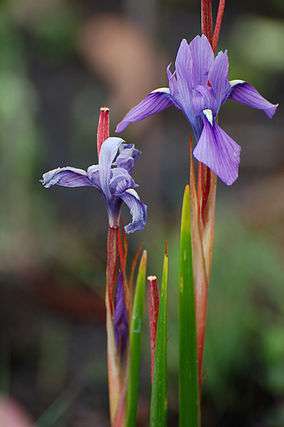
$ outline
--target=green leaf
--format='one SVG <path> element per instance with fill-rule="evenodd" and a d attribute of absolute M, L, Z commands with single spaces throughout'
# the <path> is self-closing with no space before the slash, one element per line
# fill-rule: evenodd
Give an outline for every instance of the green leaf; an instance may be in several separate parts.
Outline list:
<path fill-rule="evenodd" d="M 130 329 L 129 346 L 128 375 L 127 400 L 126 413 L 126 427 L 136 427 L 136 420 L 138 400 L 139 381 L 140 371 L 141 349 L 141 342 L 142 326 L 144 310 L 145 288 L 147 257 L 147 252 L 144 250 L 141 260 L 138 272 L 131 321 Z"/>
<path fill-rule="evenodd" d="M 184 192 L 181 223 L 180 248 L 180 266 L 179 289 L 179 423 L 180 427 L 197 427 L 200 425 L 199 402 L 198 375 L 197 344 L 195 309 L 195 297 L 193 276 L 192 261 L 191 231 L 190 212 L 190 187 L 187 185 Z"/>
<path fill-rule="evenodd" d="M 151 398 L 150 421 L 150 427 L 165 427 L 167 420 L 167 299 L 168 277 L 168 256 L 165 252 L 164 259 L 162 281 L 160 299 L 158 322 L 156 340 L 155 360 L 153 381 Z"/>

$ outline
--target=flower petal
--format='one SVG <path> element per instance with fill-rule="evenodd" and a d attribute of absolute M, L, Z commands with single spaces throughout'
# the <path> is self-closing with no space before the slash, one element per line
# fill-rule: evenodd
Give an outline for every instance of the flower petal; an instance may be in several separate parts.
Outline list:
<path fill-rule="evenodd" d="M 119 167 L 112 169 L 111 173 L 110 186 L 110 190 L 112 195 L 118 196 L 120 195 L 128 189 L 137 187 L 138 186 L 130 175 L 126 169 Z"/>
<path fill-rule="evenodd" d="M 241 149 L 239 145 L 215 123 L 212 126 L 205 115 L 204 116 L 203 121 L 204 125 L 202 133 L 197 145 L 193 152 L 195 158 L 208 166 L 225 184 L 230 185 L 237 179 L 240 159 L 240 153 Z"/>
<path fill-rule="evenodd" d="M 171 96 L 172 101 L 175 106 L 179 109 L 181 108 L 179 104 L 175 101 L 178 99 L 178 93 L 179 95 L 177 84 L 176 70 L 173 74 L 170 69 L 171 65 L 170 63 L 167 67 L 167 75 L 169 84 L 169 88 Z"/>
<path fill-rule="evenodd" d="M 118 150 L 120 146 L 125 141 L 123 139 L 116 137 L 108 137 L 103 143 L 101 147 L 99 158 L 99 176 L 101 189 L 108 200 L 111 196 L 110 187 L 109 189 L 111 175 L 111 171 L 114 160 L 117 154 Z"/>
<path fill-rule="evenodd" d="M 228 80 L 229 64 L 227 52 L 219 52 L 215 59 L 213 64 L 210 69 L 208 77 L 209 83 L 211 85 L 216 101 L 216 109 L 215 114 L 218 111 L 222 103 L 227 97 L 229 93 L 231 88 L 230 84 Z"/>
<path fill-rule="evenodd" d="M 198 35 L 190 42 L 189 46 L 191 54 L 192 62 L 191 76 L 194 86 L 201 85 L 206 85 L 208 80 L 208 74 L 214 60 L 214 54 L 211 46 L 206 36 L 204 35 Z"/>
<path fill-rule="evenodd" d="M 115 131 L 119 133 L 126 129 L 129 124 L 133 122 L 140 121 L 169 107 L 173 105 L 168 88 L 160 88 L 155 90 L 150 93 L 138 104 L 128 112 L 121 122 L 117 126 Z"/>
<path fill-rule="evenodd" d="M 64 167 L 62 168 L 58 168 L 45 173 L 43 175 L 41 182 L 45 188 L 49 188 L 54 185 L 57 185 L 65 187 L 78 187 L 91 186 L 93 185 L 87 174 L 87 172 L 81 169 L 70 167 Z"/>
<path fill-rule="evenodd" d="M 230 93 L 229 98 L 246 105 L 252 108 L 260 109 L 264 111 L 266 115 L 270 118 L 272 118 L 276 111 L 278 104 L 272 104 L 267 100 L 252 86 L 248 83 L 244 81 L 238 80 L 230 81 L 231 89 Z"/>
<path fill-rule="evenodd" d="M 126 204 L 129 208 L 132 216 L 132 222 L 125 226 L 126 233 L 132 233 L 143 229 L 146 223 L 147 217 L 147 206 L 141 202 L 138 195 L 136 191 L 132 189 L 128 189 L 120 197 Z"/>
<path fill-rule="evenodd" d="M 91 165 L 87 170 L 87 174 L 89 178 L 93 185 L 97 187 L 98 188 L 100 188 L 100 184 L 99 169 L 99 165 L 95 164 L 97 165 Z"/>
<path fill-rule="evenodd" d="M 193 85 L 192 74 L 192 70 L 193 64 L 190 47 L 188 43 L 185 39 L 183 39 L 180 44 L 177 54 L 175 62 L 175 73 L 177 74 L 178 78 L 186 80 L 189 87 L 192 89 Z M 168 66 L 168 78 L 169 76 L 169 71 L 170 71 Z"/>
<path fill-rule="evenodd" d="M 115 163 L 118 167 L 122 167 L 128 171 L 132 171 L 134 164 L 135 160 L 138 159 L 141 153 L 138 149 L 135 148 L 134 144 L 122 144 L 119 149 L 119 154 L 116 159 Z"/>

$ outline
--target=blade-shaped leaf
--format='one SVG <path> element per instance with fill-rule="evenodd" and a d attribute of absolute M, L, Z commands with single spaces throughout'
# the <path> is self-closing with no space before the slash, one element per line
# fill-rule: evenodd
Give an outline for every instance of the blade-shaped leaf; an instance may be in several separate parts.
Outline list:
<path fill-rule="evenodd" d="M 154 373 L 153 379 L 151 399 L 150 424 L 151 427 L 165 427 L 167 420 L 167 299 L 168 277 L 168 256 L 165 252 L 164 258 L 162 280 L 160 298 L 158 322 L 156 338 Z"/>
<path fill-rule="evenodd" d="M 197 354 L 197 340 L 195 310 L 195 297 L 193 276 L 192 259 L 190 209 L 190 190 L 188 184 L 184 192 L 181 223 L 180 248 L 180 267 L 179 290 L 179 423 L 180 427 L 199 427 L 199 417 L 200 419 L 199 408 L 198 365 Z"/>
<path fill-rule="evenodd" d="M 129 342 L 128 378 L 127 398 L 126 417 L 125 427 L 135 427 L 136 425 L 137 408 L 138 402 L 139 381 L 140 371 L 141 349 L 141 338 L 144 308 L 145 286 L 146 274 L 147 254 L 144 250 L 141 260 L 138 272 L 133 306 L 131 320 Z"/>

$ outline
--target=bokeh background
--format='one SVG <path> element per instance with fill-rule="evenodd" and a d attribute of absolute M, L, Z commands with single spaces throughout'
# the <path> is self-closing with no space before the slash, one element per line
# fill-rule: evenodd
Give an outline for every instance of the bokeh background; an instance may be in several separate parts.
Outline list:
<path fill-rule="evenodd" d="M 195 0 L 40 0 L 2 0 L 0 4 L 0 195 L 0 345 L 0 426 L 10 427 L 6 411 L 21 419 L 15 426 L 99 427 L 108 425 L 103 294 L 104 288 L 106 214 L 102 201 L 96 192 L 89 189 L 43 189 L 39 182 L 42 172 L 59 166 L 71 165 L 83 168 L 96 162 L 96 131 L 99 106 L 110 106 L 112 132 L 119 120 L 146 92 L 166 84 L 165 66 L 174 59 L 181 37 L 190 39 L 200 31 L 199 1 Z M 218 184 L 216 241 L 212 279 L 210 289 L 203 400 L 204 426 L 283 427 L 284 423 L 284 196 L 284 126 L 281 105 L 284 100 L 284 4 L 282 0 L 228 2 L 219 46 L 229 50 L 231 78 L 251 81 L 270 101 L 280 103 L 279 111 L 271 122 L 260 112 L 229 102 L 221 113 L 222 126 L 243 146 L 239 180 L 230 188 Z M 150 258 L 149 273 L 160 275 L 164 241 L 168 238 L 171 264 L 169 358 L 169 425 L 177 427 L 177 316 L 176 309 L 178 225 L 183 187 L 187 178 L 187 142 L 190 129 L 180 112 L 168 110 L 156 117 L 130 127 L 122 136 L 140 147 L 144 153 L 135 171 L 141 197 L 149 204 L 149 219 L 145 232 L 129 237 L 132 256 L 141 244 L 148 249 Z M 145 326 L 145 341 L 139 426 L 147 426 L 149 394 L 149 353 Z"/>

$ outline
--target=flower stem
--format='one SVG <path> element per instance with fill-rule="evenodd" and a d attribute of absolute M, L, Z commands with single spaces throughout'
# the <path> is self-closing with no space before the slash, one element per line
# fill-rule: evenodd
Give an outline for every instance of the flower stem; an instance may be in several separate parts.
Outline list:
<path fill-rule="evenodd" d="M 216 21 L 215 27 L 212 40 L 212 46 L 214 53 L 217 49 L 219 38 L 220 32 L 223 18 L 225 9 L 225 5 L 226 1 L 224 0 L 220 0 L 219 3 Z"/>
<path fill-rule="evenodd" d="M 106 277 L 106 291 L 105 295 L 106 313 L 107 344 L 107 354 L 108 376 L 109 397 L 110 413 L 111 425 L 113 426 L 118 408 L 121 392 L 123 388 L 123 381 L 119 358 L 116 349 L 115 343 L 113 322 L 114 302 L 114 291 L 117 275 L 117 261 L 118 257 L 117 250 L 117 229 L 109 226 L 107 242 L 107 254 Z"/>
<path fill-rule="evenodd" d="M 212 0 L 201 0 L 201 30 L 203 34 L 207 37 L 211 44 L 212 38 Z"/>

